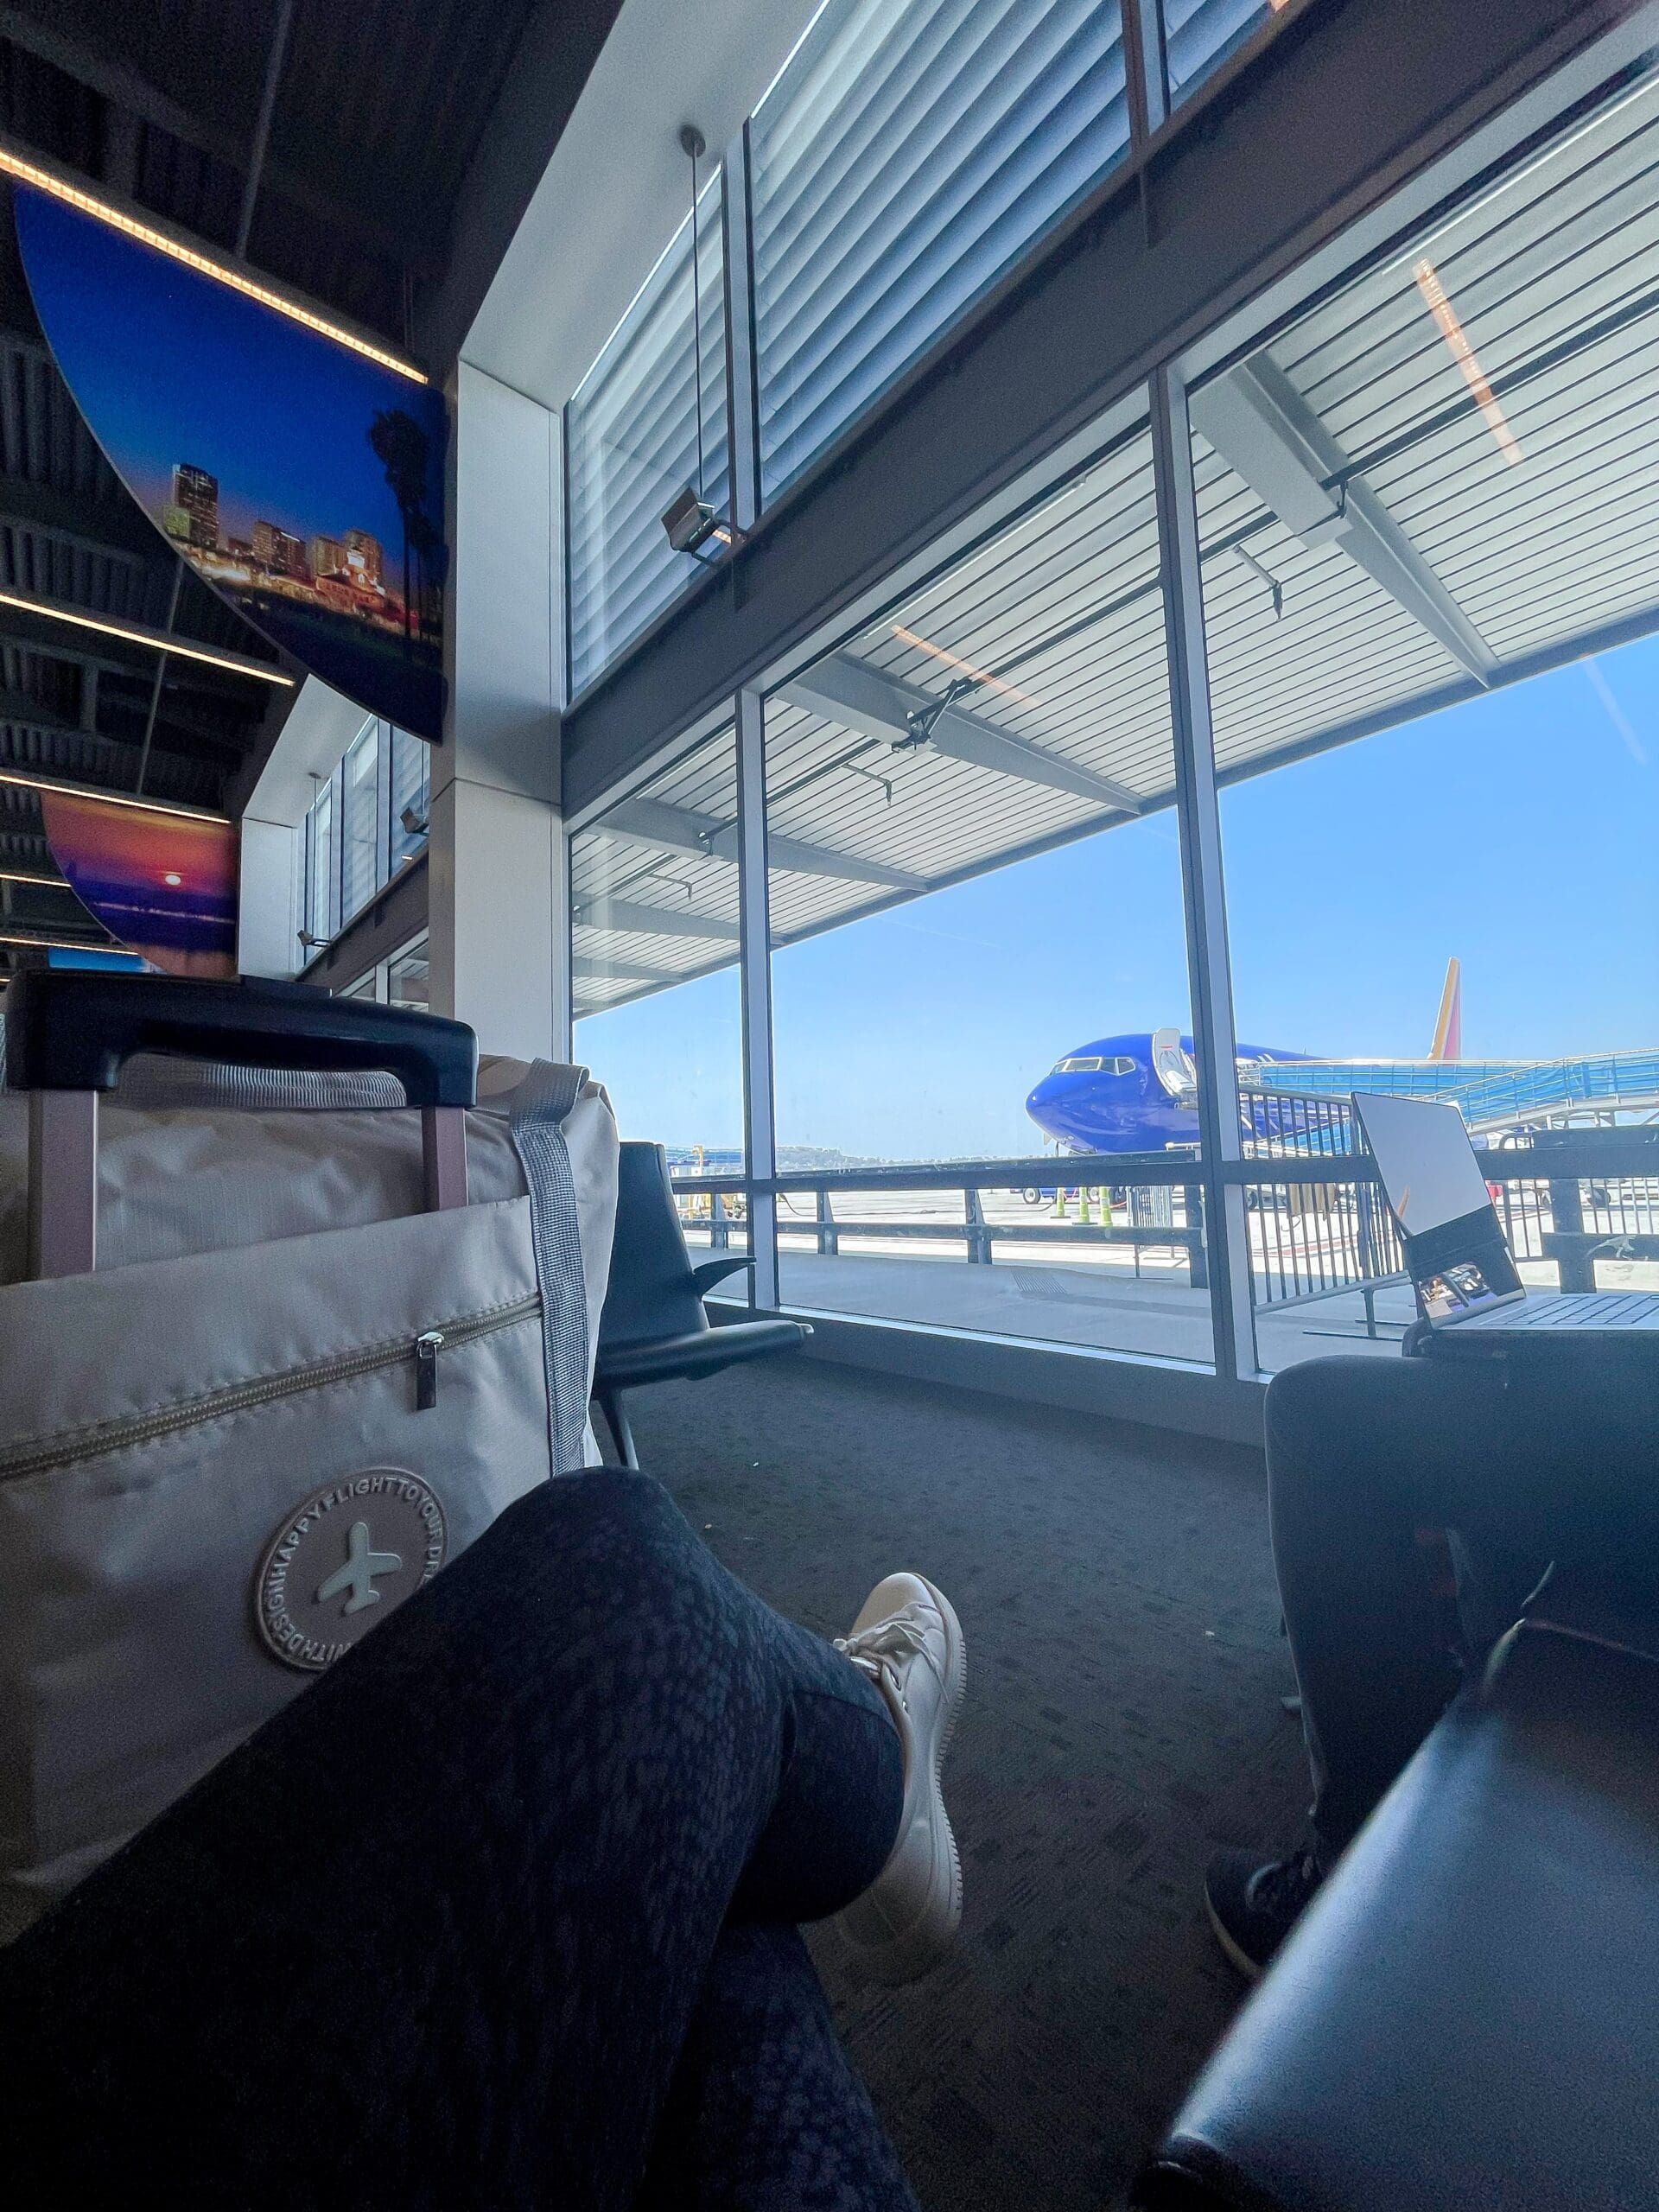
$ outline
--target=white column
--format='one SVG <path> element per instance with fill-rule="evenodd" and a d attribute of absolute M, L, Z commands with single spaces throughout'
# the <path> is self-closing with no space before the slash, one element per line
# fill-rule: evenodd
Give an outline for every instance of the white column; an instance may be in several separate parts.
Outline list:
<path fill-rule="evenodd" d="M 303 961 L 300 941 L 304 823 L 268 820 L 245 814 L 239 826 L 238 968 L 242 974 L 277 978 L 292 978 Z"/>
<path fill-rule="evenodd" d="M 432 756 L 429 893 L 431 1008 L 470 1023 L 485 1052 L 557 1058 L 566 1050 L 563 942 L 567 931 L 558 779 L 556 418 L 550 410 L 462 360 L 454 384 L 450 467 L 451 568 L 446 599 L 446 662 L 449 691 L 444 743 Z"/>

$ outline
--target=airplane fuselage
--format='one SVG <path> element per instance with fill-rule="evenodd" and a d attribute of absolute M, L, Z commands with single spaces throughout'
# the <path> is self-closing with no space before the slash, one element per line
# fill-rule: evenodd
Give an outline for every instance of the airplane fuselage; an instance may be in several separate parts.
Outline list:
<path fill-rule="evenodd" d="M 1025 1103 L 1028 1115 L 1046 1135 L 1073 1153 L 1161 1152 L 1169 1146 L 1195 1144 L 1199 1137 L 1192 1037 L 1171 1030 L 1105 1037 L 1071 1051 L 1033 1088 Z M 1309 1057 L 1304 1053 L 1242 1044 L 1236 1047 L 1241 1071 L 1262 1063 L 1294 1062 Z"/>

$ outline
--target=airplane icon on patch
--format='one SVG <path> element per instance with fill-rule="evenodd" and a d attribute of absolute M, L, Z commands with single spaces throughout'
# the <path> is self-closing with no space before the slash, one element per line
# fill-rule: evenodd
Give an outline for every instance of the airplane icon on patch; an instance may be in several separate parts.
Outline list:
<path fill-rule="evenodd" d="M 342 1614 L 350 1616 L 381 1601 L 381 1593 L 373 1586 L 375 1577 L 398 1572 L 403 1563 L 398 1553 L 372 1551 L 368 1523 L 358 1520 L 349 1530 L 347 1560 L 317 1588 L 315 1602 L 324 1605 L 349 1590 L 351 1594 L 341 1609 Z"/>

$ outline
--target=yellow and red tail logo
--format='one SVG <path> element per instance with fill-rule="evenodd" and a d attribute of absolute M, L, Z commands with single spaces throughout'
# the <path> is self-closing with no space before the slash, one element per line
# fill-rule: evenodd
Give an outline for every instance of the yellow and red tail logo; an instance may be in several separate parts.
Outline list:
<path fill-rule="evenodd" d="M 1458 1060 L 1461 1056 L 1460 966 L 1455 956 L 1449 960 L 1428 1058 L 1433 1061 Z"/>

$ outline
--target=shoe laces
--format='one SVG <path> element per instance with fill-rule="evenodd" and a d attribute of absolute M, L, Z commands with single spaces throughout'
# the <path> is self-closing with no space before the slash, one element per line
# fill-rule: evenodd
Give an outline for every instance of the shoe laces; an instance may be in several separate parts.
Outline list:
<path fill-rule="evenodd" d="M 1315 1850 L 1308 1848 L 1263 1867 L 1251 1885 L 1250 1904 L 1254 1908 L 1269 1915 L 1295 1915 L 1306 1902 L 1323 1879 Z"/>
<path fill-rule="evenodd" d="M 912 1612 L 906 1610 L 835 1641 L 835 1648 L 875 1680 L 886 1680 L 901 1697 L 906 1661 L 920 1656 L 943 1681 L 943 1669 L 929 1647 L 925 1630 Z"/>

